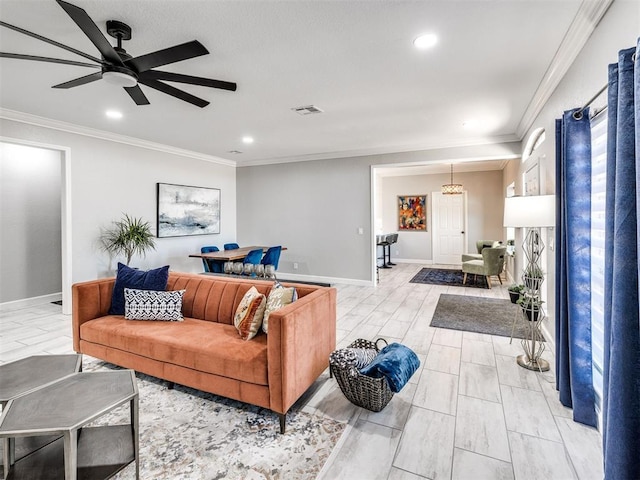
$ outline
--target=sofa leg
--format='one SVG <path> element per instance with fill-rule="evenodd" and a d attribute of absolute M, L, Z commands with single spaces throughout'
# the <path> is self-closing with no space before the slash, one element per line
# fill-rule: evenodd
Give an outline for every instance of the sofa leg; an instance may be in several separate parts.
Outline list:
<path fill-rule="evenodd" d="M 286 413 L 282 414 L 278 413 L 279 420 L 280 424 L 280 433 L 283 434 L 285 433 L 286 419 Z"/>
<path fill-rule="evenodd" d="M 169 390 L 173 390 L 175 385 L 175 384 L 176 383 L 168 381 L 170 382 L 167 382 L 167 389 Z"/>
<path fill-rule="evenodd" d="M 463 285 L 466 284 L 467 275 L 466 271 L 464 274 L 463 281 Z"/>

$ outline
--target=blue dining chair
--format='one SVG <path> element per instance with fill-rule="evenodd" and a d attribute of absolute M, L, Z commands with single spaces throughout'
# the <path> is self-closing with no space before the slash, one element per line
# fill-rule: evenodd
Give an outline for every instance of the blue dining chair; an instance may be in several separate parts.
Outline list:
<path fill-rule="evenodd" d="M 212 260 L 203 258 L 204 271 L 212 273 L 223 273 L 223 266 L 224 262 L 217 260 Z M 215 246 L 205 246 L 201 248 L 201 253 L 219 252 L 219 248 Z"/>
<path fill-rule="evenodd" d="M 251 250 L 244 259 L 243 262 L 245 264 L 249 263 L 255 265 L 259 264 L 262 256 L 262 249 L 254 249 L 256 250 Z"/>
<path fill-rule="evenodd" d="M 236 243 L 228 243 L 224 244 L 224 250 L 232 250 L 240 248 L 238 247 L 240 246 Z"/>
<path fill-rule="evenodd" d="M 282 248 L 282 246 L 275 246 L 269 248 L 262 259 L 260 263 L 264 265 L 274 265 L 274 267 L 277 271 L 280 256 Z"/>

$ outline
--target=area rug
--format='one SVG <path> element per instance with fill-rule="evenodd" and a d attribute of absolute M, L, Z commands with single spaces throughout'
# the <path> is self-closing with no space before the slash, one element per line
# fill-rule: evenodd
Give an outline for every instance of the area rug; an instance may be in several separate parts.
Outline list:
<path fill-rule="evenodd" d="M 512 303 L 508 300 L 482 297 L 445 294 L 441 294 L 430 325 L 436 327 L 457 330 L 462 330 L 499 336 L 510 337 L 514 318 L 517 318 L 513 338 L 527 338 L 527 328 L 523 322 L 520 307 Z"/>
<path fill-rule="evenodd" d="M 140 478 L 157 480 L 164 479 L 273 479 L 316 478 L 347 425 L 328 418 L 309 414 L 294 408 L 287 414 L 285 434 L 280 434 L 278 416 L 270 410 L 246 404 L 178 385 L 168 390 L 166 382 L 143 374 L 136 373 L 139 391 L 140 453 Z M 94 425 L 125 424 L 129 422 L 129 408 L 127 404 L 100 418 Z M 83 371 L 111 370 L 119 367 L 85 356 Z M 113 478 L 121 480 L 135 479 L 135 464 L 130 464 Z"/>
<path fill-rule="evenodd" d="M 480 275 L 468 275 L 466 284 L 463 285 L 463 272 L 460 270 L 433 268 L 422 268 L 410 281 L 410 283 L 416 283 L 440 285 L 481 288 L 488 288 L 485 277 Z"/>

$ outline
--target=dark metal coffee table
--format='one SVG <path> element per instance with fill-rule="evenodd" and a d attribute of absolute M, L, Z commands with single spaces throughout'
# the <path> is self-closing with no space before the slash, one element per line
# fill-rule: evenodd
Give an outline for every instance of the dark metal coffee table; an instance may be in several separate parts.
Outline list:
<path fill-rule="evenodd" d="M 139 478 L 139 460 L 138 391 L 134 372 L 130 370 L 75 373 L 31 391 L 8 401 L 0 419 L 0 436 L 3 440 L 3 461 L 5 478 L 18 479 L 57 479 L 63 477 L 67 480 L 109 478 L 131 462 L 136 461 L 136 478 Z M 61 437 L 18 461 L 14 460 L 15 438 L 34 436 L 61 435 Z M 124 425 L 81 428 L 127 402 L 130 402 L 130 424 Z"/>

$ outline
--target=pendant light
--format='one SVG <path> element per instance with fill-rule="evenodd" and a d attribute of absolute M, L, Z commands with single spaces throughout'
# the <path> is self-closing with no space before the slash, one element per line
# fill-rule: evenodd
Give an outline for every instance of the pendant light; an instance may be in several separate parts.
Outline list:
<path fill-rule="evenodd" d="M 453 164 L 451 164 L 451 179 L 449 184 L 443 184 L 441 188 L 441 193 L 445 195 L 455 195 L 463 193 L 463 188 L 462 184 L 453 184 Z"/>

